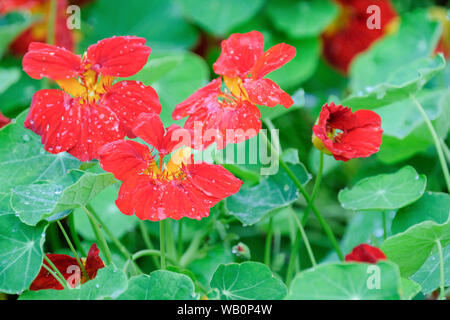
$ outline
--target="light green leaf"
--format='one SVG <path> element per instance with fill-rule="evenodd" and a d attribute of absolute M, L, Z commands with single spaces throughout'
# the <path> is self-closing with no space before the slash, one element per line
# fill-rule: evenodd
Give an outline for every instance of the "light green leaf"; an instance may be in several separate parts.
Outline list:
<path fill-rule="evenodd" d="M 35 227 L 28 226 L 20 222 L 18 218 L 11 214 L 0 214 L 0 292 L 14 294 L 18 294 L 27 289 L 39 272 L 43 259 L 43 246 L 45 238 L 45 230 L 48 224 L 42 223 Z"/>
<path fill-rule="evenodd" d="M 86 22 L 83 26 L 83 34 L 85 38 L 81 45 L 83 49 L 101 39 L 114 36 L 127 35 L 133 35 L 143 37 L 147 39 L 150 46 L 153 50 L 170 49 L 185 49 L 190 47 L 196 42 L 197 36 L 196 30 L 184 20 L 178 7 L 174 4 L 172 0 L 154 0 L 150 1 L 132 0 L 125 1 L 119 0 L 97 0 L 88 7 L 83 8 L 83 16 L 87 18 Z"/>
<path fill-rule="evenodd" d="M 398 211 L 392 223 L 392 233 L 394 234 L 402 232 L 415 225 L 424 221 L 433 221 L 440 224 L 444 223 L 449 219 L 450 211 L 450 195 L 444 193 L 426 192 L 419 200 L 412 204 L 399 210 Z"/>
<path fill-rule="evenodd" d="M 262 177 L 258 185 L 253 186 L 243 185 L 238 193 L 231 196 L 226 200 L 226 207 L 229 213 L 233 215 L 246 225 L 251 225 L 259 221 L 275 210 L 286 206 L 295 201 L 298 197 L 298 192 L 297 188 L 284 170 L 280 166 L 277 173 L 272 175 Z M 296 150 L 287 150 L 283 156 L 283 158 L 296 175 L 301 182 L 305 184 L 309 181 L 310 177 L 305 167 L 298 159 L 298 154 Z"/>
<path fill-rule="evenodd" d="M 96 277 L 94 279 L 87 282 L 79 287 L 73 289 L 55 290 L 52 289 L 35 291 L 28 291 L 23 293 L 19 298 L 21 300 L 96 300 L 113 299 L 117 298 L 120 294 L 126 290 L 128 281 L 124 272 L 112 264 L 99 270 Z"/>
<path fill-rule="evenodd" d="M 429 294 L 439 287 L 440 283 L 440 272 L 439 253 L 436 253 L 429 256 L 425 262 L 416 273 L 409 277 L 420 285 L 424 294 Z M 446 287 L 450 286 L 450 246 L 443 247 L 444 273 L 444 284 Z"/>
<path fill-rule="evenodd" d="M 13 84 L 17 82 L 19 80 L 20 76 L 20 69 L 18 68 L 7 68 L 3 69 L 4 68 L 0 69 L 0 94 L 1 94 Z"/>
<path fill-rule="evenodd" d="M 342 101 L 343 104 L 348 106 L 355 110 L 360 109 L 372 109 L 377 107 L 389 105 L 409 97 L 409 95 L 422 89 L 425 84 L 432 78 L 444 69 L 446 63 L 443 55 L 438 55 L 433 58 L 421 58 L 409 64 L 397 69 L 393 72 L 384 81 L 374 85 L 365 87 L 363 91 L 359 91 L 354 95 Z"/>
<path fill-rule="evenodd" d="M 285 298 L 287 290 L 283 282 L 274 276 L 269 268 L 263 264 L 255 262 L 245 262 L 240 264 L 234 263 L 219 266 L 213 276 L 210 284 L 211 288 L 219 290 L 220 299 L 231 300 L 276 300 Z"/>
<path fill-rule="evenodd" d="M 356 94 L 371 91 L 374 96 L 379 94 L 381 99 L 384 94 L 382 89 L 386 89 L 386 99 L 391 85 L 394 92 L 396 86 L 402 87 L 400 91 L 411 86 L 411 91 L 423 86 L 426 81 L 439 69 L 443 66 L 442 57 L 437 57 L 433 60 L 428 59 L 433 53 L 441 33 L 439 23 L 430 19 L 427 9 L 420 9 L 402 16 L 400 29 L 392 35 L 385 37 L 373 45 L 370 50 L 358 56 L 351 66 L 350 73 L 352 91 Z M 373 98 L 372 103 L 377 105 L 377 100 Z M 378 90 L 377 86 L 381 86 Z"/>
<path fill-rule="evenodd" d="M 408 300 L 410 300 L 414 298 L 421 290 L 421 285 L 416 282 L 409 279 L 403 278 L 401 278 L 401 287 L 403 299 Z"/>
<path fill-rule="evenodd" d="M 134 277 L 129 280 L 128 289 L 117 298 L 120 300 L 195 300 L 199 297 L 195 294 L 194 285 L 191 279 L 186 275 L 169 271 L 161 270 L 152 272 L 148 275 L 142 275 Z"/>
<path fill-rule="evenodd" d="M 398 269 L 394 264 L 387 262 L 379 262 L 378 264 L 354 263 L 337 263 L 320 265 L 314 268 L 299 273 L 293 280 L 286 298 L 296 300 L 399 300 L 401 287 L 400 275 Z"/>
<path fill-rule="evenodd" d="M 415 225 L 404 232 L 390 237 L 382 243 L 381 249 L 386 255 L 388 259 L 396 263 L 399 267 L 402 277 L 408 277 L 414 274 L 425 262 L 432 252 L 433 248 L 436 248 L 437 240 L 441 242 L 442 248 L 450 244 L 450 219 L 445 224 L 438 224 L 433 221 L 426 221 Z"/>
<path fill-rule="evenodd" d="M 295 0 L 271 0 L 268 5 L 267 12 L 272 19 L 276 27 L 280 30 L 295 38 L 318 35 L 331 23 L 338 13 L 338 6 L 330 0 L 303 0 L 299 1 Z"/>
<path fill-rule="evenodd" d="M 426 176 L 418 174 L 414 168 L 410 166 L 406 166 L 396 172 L 391 174 L 382 174 L 375 176 L 366 178 L 361 180 L 351 189 L 346 188 L 340 191 L 338 197 L 340 203 L 345 209 L 356 210 L 392 210 L 400 208 L 412 203 L 420 198 L 424 192 L 426 185 Z"/>
<path fill-rule="evenodd" d="M 116 181 L 111 173 L 95 173 L 76 170 L 72 170 L 68 174 L 53 182 L 40 184 L 21 185 L 16 187 L 11 190 L 11 207 L 24 223 L 31 225 L 35 225 L 40 221 L 57 213 L 86 205 L 102 190 Z"/>
<path fill-rule="evenodd" d="M 201 26 L 205 30 L 210 33 L 219 36 L 224 36 L 235 26 L 246 21 L 256 14 L 264 3 L 264 0 L 253 0 L 249 1 L 233 0 L 177 0 L 177 2 L 188 17 Z"/>
<path fill-rule="evenodd" d="M 13 213 L 10 204 L 11 189 L 23 185 L 25 186 L 39 182 L 44 182 L 49 183 L 58 179 L 66 174 L 69 170 L 79 168 L 81 162 L 67 153 L 61 153 L 56 155 L 46 152 L 43 148 L 40 141 L 40 137 L 29 130 L 24 128 L 23 122 L 28 111 L 24 111 L 13 123 L 7 126 L 0 131 L 0 166 L 0 207 L 0 214 L 6 212 Z"/>

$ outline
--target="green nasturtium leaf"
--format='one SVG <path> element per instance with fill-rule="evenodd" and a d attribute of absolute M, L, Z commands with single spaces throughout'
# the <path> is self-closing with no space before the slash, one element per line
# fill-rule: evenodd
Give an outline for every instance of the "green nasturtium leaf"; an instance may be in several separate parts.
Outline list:
<path fill-rule="evenodd" d="M 295 201 L 298 197 L 298 190 L 283 168 L 279 167 L 277 172 L 271 175 L 262 177 L 259 184 L 253 186 L 243 185 L 238 193 L 231 196 L 226 200 L 226 207 L 229 213 L 233 215 L 246 225 L 251 225 L 257 222 L 275 210 L 288 205 Z M 303 164 L 299 160 L 297 150 L 286 150 L 282 157 L 303 185 L 309 181 L 310 176 Z"/>
<path fill-rule="evenodd" d="M 425 262 L 432 252 L 433 249 L 437 247 L 438 240 L 443 248 L 450 244 L 450 220 L 449 220 L 441 225 L 433 221 L 427 221 L 417 224 L 403 232 L 390 237 L 383 242 L 381 249 L 386 255 L 388 259 L 396 263 L 399 267 L 402 277 L 409 277 L 415 273 Z M 434 262 L 439 264 L 439 260 Z"/>
<path fill-rule="evenodd" d="M 264 3 L 264 0 L 241 1 L 242 0 L 176 0 L 176 3 L 179 4 L 185 14 L 197 24 L 201 26 L 206 31 L 217 36 L 224 36 L 235 26 L 244 22 L 257 13 Z"/>
<path fill-rule="evenodd" d="M 37 184 L 23 185 L 18 186 L 12 189 L 10 203 L 12 208 L 24 223 L 31 225 L 35 225 L 40 221 L 57 213 L 86 205 L 101 191 L 108 186 L 116 182 L 114 176 L 110 173 L 96 173 L 73 170 L 67 174 L 54 182 Z"/>
<path fill-rule="evenodd" d="M 433 291 L 440 286 L 440 274 L 439 253 L 436 253 L 429 256 L 425 262 L 416 273 L 409 278 L 421 285 L 422 291 L 425 294 L 429 294 Z M 444 283 L 445 287 L 450 286 L 450 244 L 443 249 L 444 273 Z"/>
<path fill-rule="evenodd" d="M 131 35 L 143 37 L 147 39 L 150 46 L 153 50 L 182 49 L 186 49 L 194 45 L 197 39 L 197 33 L 194 27 L 187 23 L 183 17 L 181 11 L 173 1 L 161 0 L 144 1 L 138 0 L 130 0 L 126 1 L 118 0 L 97 0 L 89 6 L 83 9 L 83 16 L 87 18 L 86 22 L 83 25 L 83 34 L 85 37 L 81 45 L 83 51 L 90 45 L 102 39 L 114 36 Z"/>
<path fill-rule="evenodd" d="M 331 23 L 338 13 L 338 7 L 333 1 L 327 0 L 271 0 L 269 2 L 267 10 L 274 23 L 275 27 L 291 36 L 291 37 L 295 38 L 319 35 Z"/>
<path fill-rule="evenodd" d="M 166 52 L 164 53 L 152 53 L 146 66 L 136 75 L 129 79 L 141 81 L 146 85 L 150 85 L 157 91 L 162 107 L 161 118 L 166 128 L 175 122 L 172 118 L 172 113 L 176 105 L 184 100 L 209 81 L 209 72 L 208 67 L 203 59 L 193 53 L 185 52 Z M 175 123 L 182 125 L 184 120 Z"/>
<path fill-rule="evenodd" d="M 8 47 L 13 40 L 32 23 L 34 19 L 29 15 L 19 12 L 13 12 L 0 16 L 0 59 L 6 51 L 7 51 Z"/>
<path fill-rule="evenodd" d="M 412 280 L 405 278 L 401 278 L 401 285 L 402 295 L 405 300 L 411 300 L 420 292 L 422 288 L 420 284 Z"/>
<path fill-rule="evenodd" d="M 342 101 L 343 104 L 349 106 L 354 110 L 361 109 L 369 109 L 392 104 L 401 100 L 409 98 L 410 94 L 413 94 L 421 90 L 428 81 L 444 69 L 446 63 L 444 58 L 441 54 L 431 58 L 421 58 L 409 64 L 399 68 L 381 83 L 365 87 L 364 91 L 360 91 L 356 94 Z"/>
<path fill-rule="evenodd" d="M 29 130 L 24 128 L 24 121 L 27 111 L 25 111 L 15 119 L 13 123 L 3 128 L 0 132 L 0 173 L 0 213 L 5 212 L 14 213 L 10 205 L 11 189 L 40 182 L 50 183 L 59 179 L 72 169 L 79 169 L 81 162 L 67 153 L 53 154 L 46 152 L 43 148 L 40 141 L 40 137 Z"/>
<path fill-rule="evenodd" d="M 129 216 L 120 212 L 115 203 L 115 201 L 118 197 L 119 186 L 115 184 L 107 188 L 101 192 L 89 203 L 109 230 L 118 238 L 120 238 L 135 228 L 139 220 L 136 216 Z M 96 236 L 92 230 L 89 219 L 85 212 L 81 208 L 77 208 L 74 213 L 75 226 L 77 231 L 84 239 L 95 240 Z M 109 238 L 106 234 L 105 237 Z"/>
<path fill-rule="evenodd" d="M 419 200 L 408 206 L 399 209 L 393 221 L 391 229 L 393 234 L 395 234 L 406 231 L 409 228 L 424 221 L 430 220 L 440 224 L 444 223 L 449 219 L 450 213 L 450 195 L 446 193 L 426 192 Z"/>
<path fill-rule="evenodd" d="M 369 91 L 375 96 L 379 94 L 380 100 L 385 93 L 380 89 L 389 89 L 389 85 L 394 85 L 393 91 L 397 85 L 401 91 L 411 85 L 411 90 L 419 88 L 436 72 L 432 70 L 443 68 L 444 64 L 441 57 L 437 56 L 436 58 L 429 60 L 433 53 L 441 33 L 439 22 L 431 21 L 427 9 L 419 9 L 402 16 L 399 30 L 393 34 L 385 37 L 373 45 L 368 51 L 363 53 L 356 58 L 350 69 L 350 87 L 356 95 L 359 91 L 363 95 Z M 374 98 L 371 103 L 379 103 Z M 389 92 L 386 91 L 386 99 Z"/>
<path fill-rule="evenodd" d="M 406 166 L 396 172 L 391 174 L 382 174 L 366 178 L 361 180 L 351 189 L 346 188 L 340 191 L 338 197 L 340 203 L 345 209 L 358 210 L 392 210 L 400 208 L 412 203 L 420 198 L 424 192 L 426 185 L 426 176 L 418 174 L 414 168 L 410 166 Z"/>
<path fill-rule="evenodd" d="M 26 291 L 18 298 L 21 300 L 94 300 L 115 299 L 127 289 L 128 282 L 125 273 L 114 265 L 110 264 L 104 268 L 98 270 L 97 276 L 94 279 L 87 282 L 76 288 L 72 289 L 56 290 L 52 289 L 35 291 Z"/>
<path fill-rule="evenodd" d="M 127 290 L 118 297 L 119 300 L 198 300 L 198 295 L 194 292 L 194 284 L 190 278 L 186 275 L 164 270 L 158 270 L 146 275 L 133 276 L 129 281 Z"/>
<path fill-rule="evenodd" d="M 35 227 L 32 227 L 21 223 L 19 219 L 12 214 L 0 214 L 0 292 L 15 294 L 19 294 L 28 287 L 40 271 L 43 258 L 43 247 L 45 236 L 46 223 L 42 223 Z"/>
<path fill-rule="evenodd" d="M 286 298 L 294 300 L 375 300 L 379 299 L 384 300 L 398 300 L 402 298 L 401 293 L 401 281 L 398 269 L 394 264 L 387 262 L 379 262 L 378 264 L 354 263 L 340 263 L 324 264 L 302 272 L 297 275 L 293 280 Z"/>
<path fill-rule="evenodd" d="M 283 299 L 287 292 L 285 284 L 273 275 L 271 270 L 265 265 L 257 262 L 244 262 L 240 264 L 232 263 L 224 265 L 220 265 L 212 277 L 210 285 L 212 289 L 216 289 L 219 291 L 220 299 L 231 300 L 274 300 Z"/>

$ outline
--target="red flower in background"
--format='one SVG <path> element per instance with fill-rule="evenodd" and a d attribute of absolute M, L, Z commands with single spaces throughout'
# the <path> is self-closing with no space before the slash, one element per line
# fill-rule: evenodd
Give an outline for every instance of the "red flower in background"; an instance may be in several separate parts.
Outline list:
<path fill-rule="evenodd" d="M 253 31 L 245 34 L 233 34 L 221 43 L 222 51 L 218 59 L 214 64 L 214 71 L 223 77 L 227 89 L 223 91 L 221 78 L 215 79 L 206 86 L 200 89 L 183 102 L 177 105 L 172 115 L 173 119 L 177 120 L 188 117 L 184 127 L 194 132 L 194 137 L 202 137 L 202 142 L 194 141 L 193 148 L 202 149 L 217 141 L 217 148 L 222 149 L 229 143 L 238 143 L 257 135 L 261 127 L 260 113 L 256 104 L 272 107 L 280 104 L 287 108 L 293 104 L 292 98 L 270 79 L 264 78 L 267 74 L 279 68 L 291 60 L 296 55 L 296 48 L 283 43 L 276 45 L 264 52 L 264 37 L 259 31 Z"/>
<path fill-rule="evenodd" d="M 198 219 L 208 216 L 210 208 L 223 199 L 237 192 L 240 188 L 242 182 L 221 166 L 202 162 L 194 163 L 190 148 L 183 147 L 174 152 L 167 163 L 163 165 L 163 159 L 165 155 L 183 145 L 183 138 L 188 131 L 174 125 L 165 130 L 157 114 L 140 114 L 133 129 L 134 133 L 148 143 L 157 148 L 160 156 L 158 165 L 149 148 L 145 145 L 129 140 L 116 141 L 103 146 L 100 150 L 100 163 L 103 169 L 113 173 L 116 178 L 123 181 L 116 204 L 123 214 L 130 215 L 135 214 L 139 219 L 144 220 L 158 221 L 166 218 L 179 219 L 183 217 Z"/>
<path fill-rule="evenodd" d="M 371 246 L 367 244 L 361 244 L 353 248 L 352 252 L 345 256 L 345 261 L 349 262 L 353 261 L 357 262 L 376 263 L 380 260 L 386 260 L 385 254 L 379 249 L 375 247 Z"/>
<path fill-rule="evenodd" d="M 430 12 L 431 18 L 439 21 L 442 25 L 442 33 L 434 53 L 442 53 L 447 60 L 450 56 L 450 22 L 448 16 L 448 10 L 442 7 L 431 7 Z"/>
<path fill-rule="evenodd" d="M 328 154 L 332 154 L 336 160 L 347 161 L 354 158 L 367 157 L 378 151 L 382 141 L 381 117 L 373 111 L 367 110 L 359 110 L 353 113 L 350 108 L 340 105 L 336 105 L 332 102 L 324 105 L 321 111 L 317 122 L 313 128 L 313 142 L 314 146 L 323 152 Z"/>
<path fill-rule="evenodd" d="M 53 89 L 37 91 L 33 97 L 30 110 L 25 121 L 25 126 L 41 136 L 41 140 L 46 150 L 52 153 L 68 152 L 83 162 L 97 157 L 97 149 L 106 143 L 120 139 L 127 135 L 132 136 L 130 126 L 141 112 L 161 112 L 161 106 L 155 90 L 136 81 L 121 81 L 113 84 L 115 77 L 128 77 L 138 72 L 145 64 L 151 51 L 143 38 L 125 36 L 105 39 L 89 47 L 82 58 L 63 48 L 39 43 L 32 43 L 23 60 L 23 69 L 31 78 L 40 79 L 44 76 L 54 80 L 63 90 Z"/>
<path fill-rule="evenodd" d="M 0 112 L 0 128 L 4 127 L 6 125 L 11 122 L 11 119 L 10 119 L 5 116 Z"/>
<path fill-rule="evenodd" d="M 87 258 L 82 261 L 84 267 L 89 278 L 87 280 L 80 270 L 75 270 L 75 268 L 79 268 L 76 258 L 63 254 L 48 254 L 46 255 L 49 259 L 61 273 L 71 287 L 76 287 L 79 282 L 84 283 L 96 277 L 98 269 L 105 267 L 104 263 L 99 256 L 100 252 L 96 244 L 93 244 L 89 250 Z M 37 290 L 50 289 L 62 290 L 64 289 L 60 283 L 43 267 L 42 267 L 37 277 L 33 281 L 30 286 L 30 290 L 37 291 Z M 44 259 L 43 263 L 51 269 L 50 265 Z M 69 278 L 76 280 L 72 282 Z M 73 278 L 79 276 L 79 278 Z"/>
<path fill-rule="evenodd" d="M 374 42 L 393 30 L 396 25 L 395 23 L 397 15 L 392 5 L 390 0 L 380 0 L 376 1 L 368 0 L 335 0 L 338 4 L 340 8 L 339 17 L 325 31 L 322 35 L 323 43 L 323 53 L 326 60 L 333 66 L 344 73 L 348 73 L 350 65 L 356 56 L 369 48 Z M 367 25 L 368 18 L 372 15 L 367 12 L 367 8 L 372 5 L 377 5 L 380 9 L 381 29 L 369 29 Z"/>
<path fill-rule="evenodd" d="M 33 42 L 48 42 L 47 35 L 47 29 L 50 13 L 50 0 L 3 0 L 0 4 L 0 13 L 6 13 L 19 10 L 29 12 L 36 16 L 40 15 L 43 16 L 39 19 L 17 37 L 10 45 L 11 52 L 18 55 L 22 55 L 26 53 L 29 45 Z M 55 38 L 54 40 L 56 45 L 67 49 L 73 52 L 74 44 L 74 39 L 73 32 L 67 28 L 66 23 L 67 16 L 66 11 L 68 4 L 66 0 L 57 0 L 57 12 L 55 24 Z"/>

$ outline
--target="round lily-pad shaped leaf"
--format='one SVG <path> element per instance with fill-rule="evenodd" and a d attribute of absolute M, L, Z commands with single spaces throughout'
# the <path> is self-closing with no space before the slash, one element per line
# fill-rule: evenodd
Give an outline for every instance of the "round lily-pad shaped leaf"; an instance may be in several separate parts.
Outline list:
<path fill-rule="evenodd" d="M 282 299 L 286 296 L 287 289 L 283 282 L 274 276 L 272 272 L 266 265 L 255 262 L 245 262 L 240 264 L 234 263 L 219 266 L 213 276 L 210 284 L 211 288 L 219 290 L 220 299 L 229 300 L 273 300 Z"/>
<path fill-rule="evenodd" d="M 420 198 L 423 194 L 426 186 L 426 176 L 418 174 L 412 166 L 407 166 L 394 173 L 390 174 L 382 174 L 360 180 L 353 188 L 349 189 L 345 188 L 339 192 L 338 198 L 343 208 L 353 210 L 393 210 L 401 208 L 414 202 Z"/>

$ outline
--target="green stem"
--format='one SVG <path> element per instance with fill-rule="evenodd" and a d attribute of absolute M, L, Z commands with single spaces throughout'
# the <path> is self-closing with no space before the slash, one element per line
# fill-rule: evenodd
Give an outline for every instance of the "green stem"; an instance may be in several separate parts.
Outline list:
<path fill-rule="evenodd" d="M 318 173 L 316 179 L 311 196 L 311 199 L 312 203 L 313 203 L 317 195 L 320 188 L 322 179 L 324 162 L 324 153 L 320 152 L 319 164 Z M 305 225 L 308 218 L 311 207 L 308 202 L 303 218 L 302 216 L 302 223 L 303 227 Z"/>
<path fill-rule="evenodd" d="M 196 257 L 198 249 L 201 243 L 206 235 L 206 233 L 196 233 L 189 246 L 184 253 L 180 259 L 179 264 L 181 267 L 185 267 L 190 264 L 195 257 Z"/>
<path fill-rule="evenodd" d="M 271 249 L 273 230 L 273 219 L 271 216 L 269 220 L 268 228 L 266 236 L 265 246 L 264 263 L 268 266 L 270 267 L 271 261 Z"/>
<path fill-rule="evenodd" d="M 433 139 L 438 156 L 439 160 L 444 176 L 445 181 L 446 183 L 447 189 L 450 193 L 450 175 L 448 167 L 446 163 L 440 140 L 431 122 L 422 106 L 415 96 L 411 94 L 410 97 L 413 102 L 416 106 L 421 114 L 428 128 Z"/>
<path fill-rule="evenodd" d="M 344 256 L 332 231 L 325 219 L 311 200 L 311 198 L 305 189 L 300 181 L 289 167 L 279 155 L 278 153 L 269 141 L 263 131 L 260 132 L 273 153 L 277 156 L 280 164 L 303 196 L 315 215 L 326 234 L 341 261 L 344 261 Z"/>
<path fill-rule="evenodd" d="M 182 235 L 183 227 L 183 221 L 181 218 L 178 222 L 178 226 L 177 243 L 177 260 L 179 261 L 181 257 L 183 250 L 183 239 Z"/>
<path fill-rule="evenodd" d="M 59 282 L 64 289 L 68 289 L 67 282 L 60 279 L 60 277 L 50 268 L 47 265 L 43 264 L 42 266 Z"/>
<path fill-rule="evenodd" d="M 47 25 L 47 36 L 46 34 L 48 44 L 53 45 L 55 44 L 55 30 L 57 10 L 57 0 L 51 0 L 50 3 L 49 13 Z"/>
<path fill-rule="evenodd" d="M 386 212 L 384 211 L 382 211 L 382 216 L 383 232 L 383 239 L 386 240 L 387 238 L 387 225 Z"/>
<path fill-rule="evenodd" d="M 312 250 L 308 239 L 305 231 L 302 224 L 297 216 L 294 211 L 292 211 L 292 215 L 293 215 L 298 227 L 300 232 L 306 248 L 313 267 L 317 266 L 316 265 L 316 261 Z"/>
<path fill-rule="evenodd" d="M 156 250 L 144 249 L 146 250 L 141 250 L 133 254 L 132 259 L 133 261 L 145 256 L 157 257 L 161 257 L 161 252 L 160 250 Z M 166 260 L 171 262 L 174 263 L 176 262 L 170 257 L 166 255 Z"/>
<path fill-rule="evenodd" d="M 149 250 L 154 250 L 154 247 L 148 234 L 144 221 L 140 220 L 139 221 L 139 226 L 144 242 Z M 155 256 L 152 256 L 152 260 L 155 266 L 159 269 L 160 266 L 159 261 Z"/>
<path fill-rule="evenodd" d="M 107 264 L 111 264 L 112 260 L 112 255 L 105 238 L 99 227 L 98 223 L 95 219 L 92 214 L 87 208 L 83 206 L 83 209 L 86 213 L 88 217 L 94 233 L 101 250 L 105 256 Z"/>
<path fill-rule="evenodd" d="M 165 233 L 166 225 L 165 220 L 161 220 L 160 223 L 160 253 L 161 269 L 165 270 L 166 268 L 166 237 Z"/>
<path fill-rule="evenodd" d="M 444 267 L 444 263 L 443 252 L 441 243 L 439 239 L 436 240 L 439 254 L 440 268 L 440 298 L 441 300 L 445 300 L 445 280 Z"/>
<path fill-rule="evenodd" d="M 57 223 L 71 251 L 77 261 L 78 264 L 85 278 L 85 279 L 89 279 L 89 277 L 81 260 L 70 239 L 60 221 L 58 219 Z"/>
<path fill-rule="evenodd" d="M 171 221 L 166 219 L 166 229 L 165 227 L 166 235 L 166 255 L 171 255 L 169 256 L 176 257 L 177 255 L 176 248 L 173 235 L 172 226 Z"/>
<path fill-rule="evenodd" d="M 44 258 L 51 268 L 53 270 L 54 274 L 51 274 L 55 277 L 58 281 L 58 277 L 61 281 L 59 281 L 62 286 L 66 289 L 68 288 L 67 283 L 67 282 L 61 273 L 49 258 L 45 255 L 44 254 Z M 43 266 L 46 267 L 47 267 L 44 263 L 43 262 Z M 45 268 L 49 271 L 51 271 L 47 268 Z"/>
<path fill-rule="evenodd" d="M 75 246 L 80 252 L 82 256 L 87 257 L 87 255 L 82 245 L 75 228 L 74 213 L 73 211 L 69 216 L 69 222 L 68 220 L 69 229 L 71 236 L 75 244 Z"/>

